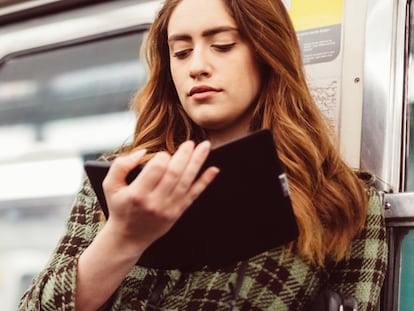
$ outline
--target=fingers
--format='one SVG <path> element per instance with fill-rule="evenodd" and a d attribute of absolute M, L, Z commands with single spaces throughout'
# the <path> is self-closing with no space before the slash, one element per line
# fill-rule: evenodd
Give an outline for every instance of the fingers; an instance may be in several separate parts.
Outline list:
<path fill-rule="evenodd" d="M 174 191 L 179 195 L 188 192 L 200 170 L 208 155 L 210 150 L 211 145 L 209 141 L 204 141 L 198 145 L 194 150 L 191 160 L 185 168 L 181 177 L 177 182 L 176 186 L 174 187 Z"/>
<path fill-rule="evenodd" d="M 194 142 L 188 141 L 181 145 L 173 156 L 165 152 L 159 152 L 149 161 L 145 165 L 141 172 L 130 185 L 126 184 L 125 179 L 131 169 L 139 165 L 146 150 L 117 158 L 114 162 L 107 177 L 107 183 L 105 194 L 112 219 L 121 223 L 123 227 L 134 232 L 139 232 L 138 237 L 148 236 L 157 237 L 166 232 L 211 182 L 218 173 L 218 169 L 214 167 L 207 168 L 197 179 L 200 170 L 210 151 L 210 142 L 204 142 L 195 146 Z"/>
<path fill-rule="evenodd" d="M 186 193 L 189 189 L 198 173 L 208 154 L 210 149 L 210 143 L 206 141 L 196 147 L 193 141 L 187 141 L 180 145 L 174 156 L 169 156 L 165 153 L 159 153 L 150 161 L 147 164 L 134 183 L 139 184 L 140 191 L 143 193 L 155 191 L 167 197 L 174 192 L 181 194 Z"/>
<path fill-rule="evenodd" d="M 147 202 L 148 206 L 154 206 L 154 208 L 171 208 L 170 212 L 178 211 L 179 213 L 187 208 L 211 182 L 218 173 L 218 168 L 209 168 L 196 180 L 200 170 L 210 151 L 210 143 L 205 141 L 195 146 L 194 142 L 187 141 L 180 145 L 176 153 L 172 156 L 166 152 L 159 152 L 146 164 L 140 173 L 130 185 L 128 192 L 136 202 Z M 144 150 L 125 157 L 120 157 L 114 161 L 113 168 L 115 172 L 111 172 L 112 178 L 118 180 L 120 186 L 126 186 L 125 179 L 130 170 L 137 166 L 145 152 Z M 110 185 L 114 188 L 114 183 Z"/>
<path fill-rule="evenodd" d="M 219 173 L 219 169 L 216 167 L 208 167 L 203 173 L 194 183 L 191 188 L 188 194 L 189 204 L 191 204 L 194 200 L 198 198 L 198 197 L 214 179 L 217 175 Z"/>
<path fill-rule="evenodd" d="M 112 184 L 112 187 L 117 185 L 118 186 L 126 186 L 126 178 L 129 172 L 141 163 L 142 158 L 145 154 L 147 150 L 143 149 L 132 153 L 126 156 L 121 156 L 114 160 L 103 183 L 105 189 L 108 183 Z"/>
<path fill-rule="evenodd" d="M 158 185 L 162 179 L 168 167 L 168 164 L 171 158 L 171 156 L 166 152 L 158 152 L 144 167 L 140 174 L 137 177 L 131 184 L 132 187 L 138 191 L 137 195 L 141 195 L 152 192 Z"/>
<path fill-rule="evenodd" d="M 183 172 L 191 157 L 194 147 L 194 143 L 191 141 L 187 141 L 180 146 L 174 156 L 170 156 L 167 152 L 160 152 L 155 155 L 153 159 L 148 162 L 138 177 L 134 182 L 140 189 L 141 193 L 151 192 L 156 189 L 165 195 L 168 195 L 172 190 L 183 173 Z"/>
<path fill-rule="evenodd" d="M 195 145 L 193 141 L 187 141 L 180 145 L 178 149 L 168 164 L 168 167 L 159 185 L 159 191 L 166 194 L 171 194 L 177 186 L 180 186 L 180 181 L 186 174 L 187 167 L 197 158 L 197 154 L 194 151 Z"/>

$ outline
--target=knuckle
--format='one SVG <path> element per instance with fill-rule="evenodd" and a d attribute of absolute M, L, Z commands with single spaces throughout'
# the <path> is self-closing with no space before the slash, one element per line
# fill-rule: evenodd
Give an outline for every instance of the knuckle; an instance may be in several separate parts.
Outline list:
<path fill-rule="evenodd" d="M 163 161 L 168 161 L 171 157 L 169 153 L 165 151 L 161 151 L 159 152 L 158 152 L 154 158 L 154 159 L 159 160 L 165 162 Z"/>
<path fill-rule="evenodd" d="M 155 206 L 148 206 L 145 210 L 146 215 L 151 219 L 153 219 L 161 223 L 170 223 L 174 221 L 175 220 L 174 215 L 168 210 L 170 209 L 161 209 Z"/>
<path fill-rule="evenodd" d="M 131 202 L 132 206 L 140 206 L 144 205 L 145 200 L 140 196 L 134 195 L 129 198 L 129 202 Z"/>
<path fill-rule="evenodd" d="M 150 163 L 152 164 L 147 167 L 150 167 L 151 171 L 161 173 L 165 172 L 165 171 L 167 168 L 168 167 L 164 164 L 160 162 L 152 162 L 154 163 Z"/>
<path fill-rule="evenodd" d="M 167 170 L 166 174 L 169 178 L 174 179 L 178 179 L 181 175 L 181 174 L 180 170 L 175 167 L 171 167 Z"/>
<path fill-rule="evenodd" d="M 160 170 L 165 170 L 167 167 L 170 156 L 169 155 L 167 152 L 159 152 L 152 160 L 151 159 L 147 165 L 150 166 L 155 169 Z"/>
<path fill-rule="evenodd" d="M 115 169 L 119 169 L 117 168 L 124 166 L 127 161 L 126 156 L 119 156 L 117 157 L 112 161 L 111 168 Z"/>

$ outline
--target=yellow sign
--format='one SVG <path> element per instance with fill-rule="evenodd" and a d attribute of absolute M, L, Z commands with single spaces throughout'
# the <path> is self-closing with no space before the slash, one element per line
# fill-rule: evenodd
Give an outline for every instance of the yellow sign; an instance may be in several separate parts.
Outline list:
<path fill-rule="evenodd" d="M 343 0 L 290 0 L 290 8 L 289 12 L 292 20 L 295 27 L 296 31 L 300 31 L 305 30 L 338 24 L 342 24 Z"/>

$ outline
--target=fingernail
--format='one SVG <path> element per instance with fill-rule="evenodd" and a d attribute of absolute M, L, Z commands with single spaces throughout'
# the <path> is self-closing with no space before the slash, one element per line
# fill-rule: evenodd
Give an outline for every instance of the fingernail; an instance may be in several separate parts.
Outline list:
<path fill-rule="evenodd" d="M 199 146 L 205 147 L 209 149 L 211 148 L 211 142 L 209 140 L 205 140 L 199 144 L 201 145 Z"/>
<path fill-rule="evenodd" d="M 130 156 L 132 160 L 136 160 L 142 157 L 146 154 L 147 150 L 145 149 L 142 149 L 135 151 L 130 154 Z"/>
<path fill-rule="evenodd" d="M 220 169 L 218 167 L 214 166 L 215 167 L 212 167 L 214 174 L 216 175 L 220 173 Z"/>

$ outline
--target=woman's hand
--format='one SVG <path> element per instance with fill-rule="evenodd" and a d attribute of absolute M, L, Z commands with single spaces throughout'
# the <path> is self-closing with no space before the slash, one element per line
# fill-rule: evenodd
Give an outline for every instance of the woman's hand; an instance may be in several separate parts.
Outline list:
<path fill-rule="evenodd" d="M 108 300 L 148 246 L 167 232 L 183 213 L 217 175 L 218 169 L 214 167 L 210 167 L 197 178 L 198 173 L 210 150 L 210 142 L 204 142 L 195 147 L 193 142 L 187 141 L 180 146 L 176 153 L 172 156 L 164 152 L 158 153 L 148 162 L 135 180 L 129 186 L 125 181 L 129 172 L 135 167 L 140 164 L 145 151 L 138 151 L 126 156 L 119 157 L 113 163 L 103 183 L 103 187 L 107 202 L 110 216 L 107 223 L 78 259 L 76 289 L 76 310 L 82 311 L 97 310 Z"/>
<path fill-rule="evenodd" d="M 110 216 L 106 225 L 111 227 L 112 234 L 117 234 L 120 239 L 133 248 L 142 249 L 148 246 L 167 232 L 183 213 L 210 183 L 218 173 L 218 168 L 210 167 L 196 180 L 197 175 L 210 150 L 210 143 L 206 141 L 195 147 L 194 142 L 188 141 L 182 144 L 173 156 L 165 152 L 159 152 L 148 162 L 134 181 L 128 185 L 125 181 L 126 177 L 131 170 L 139 164 L 146 151 L 142 150 L 129 155 L 117 158 L 112 165 L 103 183 L 103 187 L 107 202 Z"/>
<path fill-rule="evenodd" d="M 106 302 L 138 260 L 148 246 L 167 232 L 184 212 L 214 178 L 218 172 L 218 168 L 210 167 L 197 179 L 198 173 L 210 150 L 209 142 L 204 142 L 195 147 L 193 142 L 187 141 L 180 146 L 176 153 L 172 156 L 164 152 L 157 153 L 147 164 L 135 180 L 129 186 L 125 180 L 129 172 L 135 167 L 140 164 L 145 151 L 139 151 L 116 159 L 112 165 L 103 183 L 103 187 L 107 202 L 110 216 L 107 223 L 78 259 L 76 287 L 76 310 L 82 311 L 97 310 Z"/>

